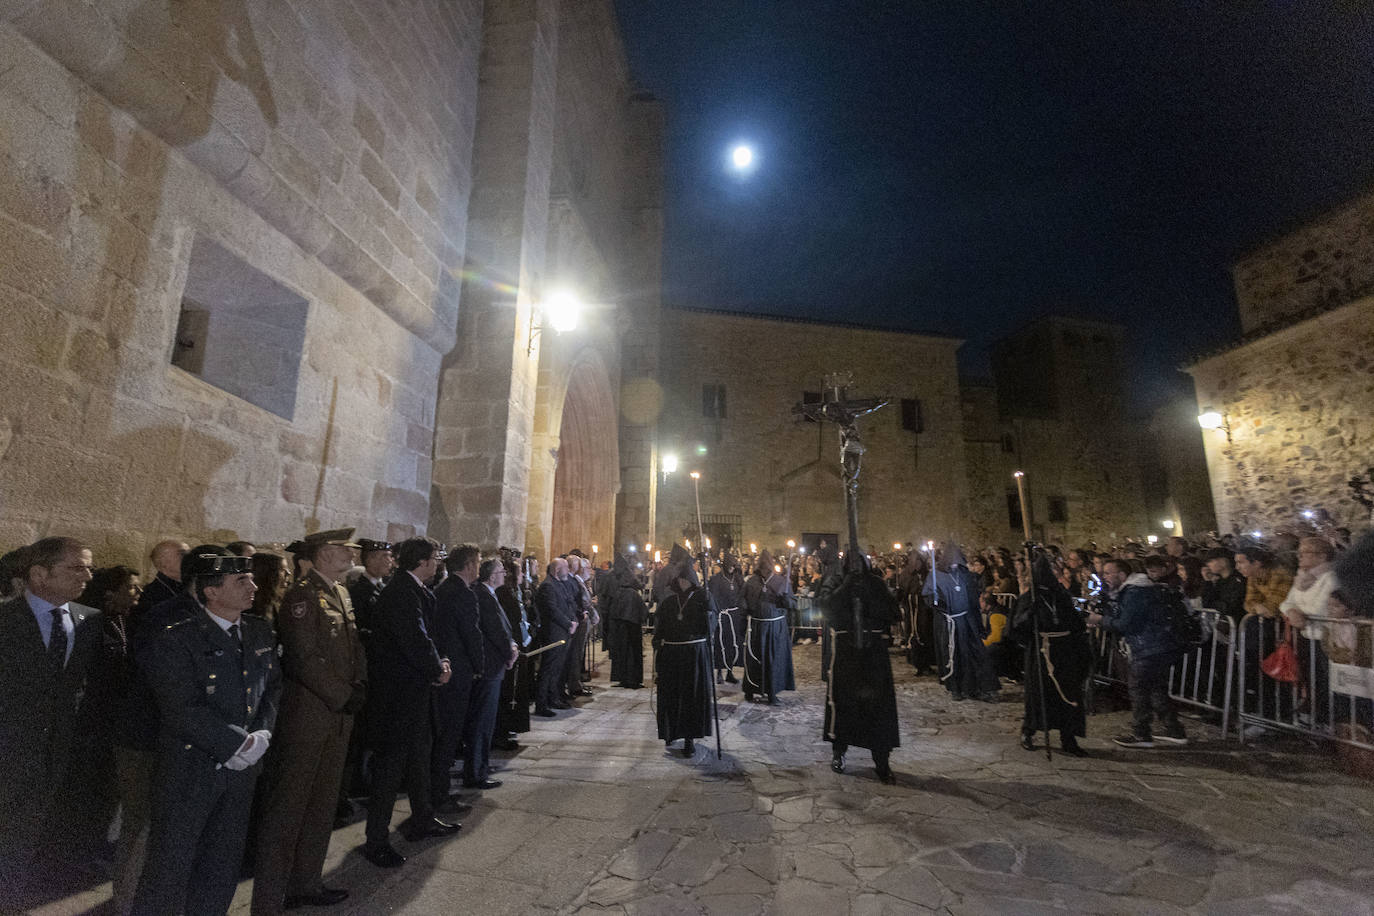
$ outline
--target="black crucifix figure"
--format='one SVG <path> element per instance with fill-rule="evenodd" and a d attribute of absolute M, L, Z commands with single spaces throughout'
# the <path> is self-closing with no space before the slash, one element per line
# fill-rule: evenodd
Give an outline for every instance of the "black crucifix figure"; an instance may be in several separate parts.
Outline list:
<path fill-rule="evenodd" d="M 846 391 L 852 380 L 851 373 L 833 373 L 825 378 L 823 400 L 818 403 L 800 403 L 793 407 L 794 418 L 833 422 L 839 429 L 841 452 L 841 468 L 845 491 L 849 539 L 849 550 L 857 555 L 862 553 L 858 533 L 858 484 L 862 457 L 865 451 L 857 426 L 859 419 L 887 405 L 890 398 L 846 399 Z M 856 646 L 863 648 L 865 636 L 861 620 L 856 618 L 853 630 Z"/>

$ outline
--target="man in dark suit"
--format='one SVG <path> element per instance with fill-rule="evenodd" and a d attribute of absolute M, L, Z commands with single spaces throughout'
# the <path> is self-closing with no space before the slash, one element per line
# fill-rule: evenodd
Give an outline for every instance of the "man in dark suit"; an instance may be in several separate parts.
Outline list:
<path fill-rule="evenodd" d="M 436 810 L 455 814 L 463 805 L 457 796 L 450 794 L 450 771 L 465 735 L 464 724 L 469 715 L 472 692 L 483 670 L 483 651 L 477 597 L 471 586 L 477 578 L 481 552 L 475 545 L 465 544 L 456 548 L 444 561 L 450 574 L 436 589 L 431 632 L 440 656 L 449 659 L 454 673 L 448 683 L 433 689 L 432 714 L 434 741 L 431 755 L 430 796 Z"/>
<path fill-rule="evenodd" d="M 550 645 L 562 640 L 565 644 L 542 652 L 536 691 L 536 715 L 543 717 L 555 716 L 554 710 L 571 708 L 561 697 L 568 650 L 567 642 L 577 628 L 577 611 L 568 588 L 569 568 L 566 559 L 558 558 L 547 564 L 548 577 L 539 586 L 535 598 L 541 623 L 543 644 Z"/>
<path fill-rule="evenodd" d="M 149 559 L 154 568 L 155 574 L 144 588 L 134 612 L 135 614 L 152 608 L 181 594 L 184 590 L 181 569 L 182 560 L 189 552 L 187 544 L 179 540 L 169 539 L 162 541 L 155 545 L 150 553 Z"/>
<path fill-rule="evenodd" d="M 208 552 L 191 557 L 189 591 L 200 603 L 204 611 L 166 627 L 143 648 L 136 661 L 152 689 L 160 717 L 147 858 L 131 911 L 138 916 L 182 912 L 189 914 L 224 914 L 233 898 L 243 857 L 255 786 L 275 724 L 281 686 L 275 639 L 270 622 L 248 613 L 255 592 L 250 559 Z"/>
<path fill-rule="evenodd" d="M 70 766 L 77 729 L 78 704 L 101 643 L 101 624 L 98 612 L 74 602 L 91 578 L 92 554 L 82 543 L 71 538 L 49 537 L 25 548 L 18 571 L 25 584 L 24 592 L 0 605 L 0 825 L 0 881 L 34 875 L 30 869 L 45 839 L 54 839 L 53 820 L 62 808 L 61 791 Z M 20 887 L 0 883 L 0 900 L 20 892 Z"/>
<path fill-rule="evenodd" d="M 312 563 L 311 571 L 285 592 L 277 617 L 277 630 L 282 648 L 283 690 L 276 751 L 266 780 L 262 817 L 257 834 L 252 916 L 266 916 L 301 906 L 327 906 L 347 899 L 347 891 L 322 885 L 321 874 L 329 842 L 355 712 L 363 707 L 367 677 L 363 649 L 354 622 L 347 593 L 337 582 L 353 564 L 352 528 L 313 533 L 304 539 L 303 550 Z"/>
<path fill-rule="evenodd" d="M 367 713 L 374 753 L 372 794 L 369 799 L 364 857 L 381 868 L 397 867 L 406 861 L 389 843 L 390 823 L 396 796 L 405 781 L 413 812 L 401 831 L 410 840 L 453 834 L 462 826 L 436 819 L 430 801 L 429 779 L 431 736 L 429 716 L 431 685 L 448 683 L 453 673 L 449 660 L 439 657 L 425 623 L 434 614 L 435 596 L 424 584 L 435 576 L 442 558 L 440 545 L 432 539 L 419 536 L 400 543 L 395 550 L 399 567 L 374 606 L 372 635 L 366 646 L 370 684 Z"/>
<path fill-rule="evenodd" d="M 499 558 L 491 558 L 481 563 L 478 572 L 478 582 L 474 590 L 477 597 L 484 661 L 480 674 L 474 685 L 463 735 L 467 750 L 464 760 L 464 786 L 470 788 L 493 789 L 501 785 L 500 781 L 489 778 L 489 759 L 496 723 L 501 685 L 505 672 L 513 666 L 518 654 L 518 647 L 512 635 L 507 618 L 496 596 L 496 592 L 505 582 L 505 567 Z"/>

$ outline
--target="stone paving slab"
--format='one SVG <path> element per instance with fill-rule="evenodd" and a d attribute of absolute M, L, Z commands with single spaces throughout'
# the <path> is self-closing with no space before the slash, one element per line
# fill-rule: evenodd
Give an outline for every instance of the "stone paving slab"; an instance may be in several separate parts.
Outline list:
<path fill-rule="evenodd" d="M 411 859 L 401 870 L 379 871 L 360 858 L 361 821 L 335 832 L 326 866 L 328 882 L 352 893 L 333 914 L 550 913 L 701 914 L 1067 913 L 1374 914 L 1374 786 L 1335 771 L 1328 756 L 1293 742 L 1240 746 L 1221 741 L 1214 726 L 1190 718 L 1190 748 L 1129 752 L 1109 742 L 1127 724 L 1124 712 L 1090 717 L 1087 760 L 1025 752 L 1017 744 L 1021 692 L 1009 684 L 1000 703 L 955 702 L 932 678 L 917 678 L 894 657 L 904 747 L 893 753 L 896 786 L 877 782 L 867 751 L 853 750 L 843 776 L 828 769 L 829 747 L 819 737 L 823 696 L 815 645 L 795 651 L 799 688 L 776 707 L 745 703 L 734 685 L 721 687 L 724 759 L 704 740 L 690 761 L 656 741 L 650 691 L 625 691 L 594 680 L 595 698 L 553 720 L 537 720 L 518 752 L 501 756 L 503 787 L 477 794 L 457 837 L 396 846 Z M 38 910 L 45 915 L 88 911 L 110 895 L 108 883 Z M 247 914 L 250 884 L 243 882 L 231 912 Z M 394 823 L 409 814 L 402 799 Z"/>

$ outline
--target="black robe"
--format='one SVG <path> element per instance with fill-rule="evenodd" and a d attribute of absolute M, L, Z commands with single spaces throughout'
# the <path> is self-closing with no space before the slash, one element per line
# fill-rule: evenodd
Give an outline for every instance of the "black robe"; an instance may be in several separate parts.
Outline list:
<path fill-rule="evenodd" d="M 831 575 L 822 583 L 818 597 L 823 608 L 832 651 L 827 674 L 827 694 L 822 737 L 839 745 L 863 747 L 882 754 L 900 745 L 895 690 L 888 651 L 890 627 L 898 621 L 899 608 L 881 578 L 869 572 L 850 573 L 842 577 Z M 863 647 L 858 646 L 854 633 L 854 602 L 858 603 L 863 630 Z"/>
<path fill-rule="evenodd" d="M 787 596 L 780 594 L 756 573 L 746 582 L 743 597 L 749 616 L 747 642 L 745 646 L 745 676 L 744 691 L 747 698 L 760 693 L 772 697 L 784 690 L 795 690 L 790 630 L 787 618 Z"/>
<path fill-rule="evenodd" d="M 712 735 L 712 707 L 713 685 L 709 642 L 712 629 L 712 611 L 707 591 L 697 587 L 682 595 L 673 589 L 658 603 L 654 639 L 656 651 L 657 720 L 659 738 L 666 741 Z"/>
<path fill-rule="evenodd" d="M 628 689 L 643 685 L 643 624 L 647 616 L 647 610 L 633 575 L 627 572 L 623 574 L 616 573 L 603 592 L 604 604 L 603 618 L 607 628 L 607 647 L 611 662 L 610 681 Z"/>
<path fill-rule="evenodd" d="M 998 691 L 999 683 L 983 643 L 982 620 L 978 603 L 981 590 L 981 580 L 963 565 L 953 565 L 946 569 L 934 569 L 926 582 L 921 594 L 933 604 L 939 675 L 943 684 L 956 698 L 985 696 Z"/>
<path fill-rule="evenodd" d="M 727 669 L 742 664 L 742 648 L 747 612 L 743 605 L 742 581 L 719 571 L 709 581 L 708 588 L 719 615 L 719 624 L 713 644 L 713 657 L 715 669 Z"/>
<path fill-rule="evenodd" d="M 1083 617 L 1079 614 L 1067 592 L 1057 586 L 1037 588 L 1033 611 L 1030 593 L 1021 594 L 1016 603 L 1012 626 L 1019 642 L 1025 647 L 1024 664 L 1025 705 L 1022 730 L 1027 733 L 1047 729 L 1059 729 L 1064 736 L 1083 737 L 1086 733 L 1085 685 L 1092 672 L 1092 654 Z M 1041 639 L 1037 646 L 1034 629 L 1037 620 Z"/>

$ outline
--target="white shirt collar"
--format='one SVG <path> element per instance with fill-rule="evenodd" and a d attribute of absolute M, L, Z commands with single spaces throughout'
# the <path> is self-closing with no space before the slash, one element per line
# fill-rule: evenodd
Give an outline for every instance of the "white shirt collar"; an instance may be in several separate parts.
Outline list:
<path fill-rule="evenodd" d="M 230 627 L 237 625 L 240 621 L 228 621 L 208 611 L 208 608 L 205 612 L 209 619 L 219 626 L 224 633 L 228 633 Z"/>

